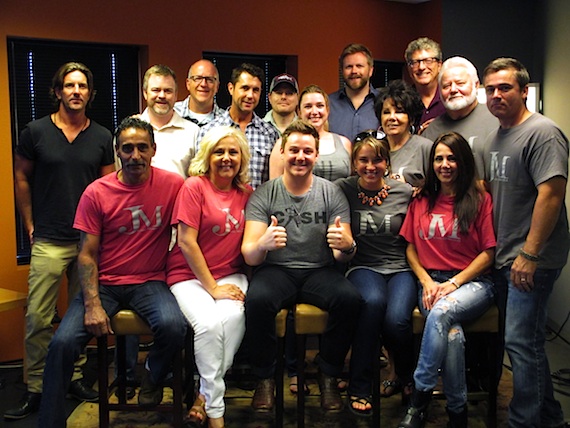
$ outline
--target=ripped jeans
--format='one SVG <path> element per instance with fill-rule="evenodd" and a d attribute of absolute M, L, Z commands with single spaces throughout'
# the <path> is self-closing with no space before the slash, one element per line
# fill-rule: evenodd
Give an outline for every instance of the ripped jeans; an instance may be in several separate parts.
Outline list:
<path fill-rule="evenodd" d="M 420 287 L 419 295 L 420 309 L 427 318 L 425 324 L 417 366 L 414 375 L 415 388 L 420 391 L 430 391 L 434 389 L 437 383 L 439 374 L 437 370 L 442 369 L 442 380 L 449 410 L 457 413 L 461 412 L 467 401 L 467 390 L 465 376 L 465 357 L 464 350 L 465 336 L 460 323 L 473 320 L 480 316 L 490 307 L 494 300 L 495 290 L 490 278 L 482 276 L 462 285 L 456 290 L 436 302 L 430 312 L 423 308 L 421 294 L 424 288 Z M 444 282 L 458 272 L 433 271 L 429 274 L 435 281 Z"/>

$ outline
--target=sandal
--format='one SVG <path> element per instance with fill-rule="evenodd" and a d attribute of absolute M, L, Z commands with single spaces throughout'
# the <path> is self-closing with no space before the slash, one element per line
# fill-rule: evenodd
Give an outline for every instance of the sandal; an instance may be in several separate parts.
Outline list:
<path fill-rule="evenodd" d="M 372 415 L 373 411 L 371 403 L 371 397 L 365 397 L 349 396 L 349 408 L 354 415 L 368 417 Z M 354 407 L 354 403 L 362 404 L 366 409 L 358 409 Z M 366 408 L 367 405 L 370 405 L 370 408 Z"/>
<path fill-rule="evenodd" d="M 381 385 L 380 396 L 383 397 L 390 397 L 402 391 L 402 385 L 399 379 L 395 379 L 393 380 L 384 380 Z"/>
<path fill-rule="evenodd" d="M 197 427 L 196 428 L 204 426 L 207 420 L 207 416 L 205 410 L 205 402 L 198 396 L 189 411 L 183 422 L 185 428 Z"/>

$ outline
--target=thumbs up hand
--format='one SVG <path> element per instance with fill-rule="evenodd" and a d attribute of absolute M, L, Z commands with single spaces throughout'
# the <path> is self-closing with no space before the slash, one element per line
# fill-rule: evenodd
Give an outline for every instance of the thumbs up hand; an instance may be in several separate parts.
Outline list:
<path fill-rule="evenodd" d="M 273 214 L 271 217 L 271 222 L 264 233 L 260 238 L 258 242 L 259 249 L 266 251 L 272 251 L 286 246 L 287 236 L 286 228 L 282 226 L 278 226 L 278 220 Z"/>
<path fill-rule="evenodd" d="M 341 224 L 341 220 L 340 216 L 337 216 L 333 224 L 329 226 L 327 233 L 327 241 L 330 248 L 335 249 L 341 251 L 350 249 L 352 242 L 352 238 L 351 234 L 347 232 Z"/>

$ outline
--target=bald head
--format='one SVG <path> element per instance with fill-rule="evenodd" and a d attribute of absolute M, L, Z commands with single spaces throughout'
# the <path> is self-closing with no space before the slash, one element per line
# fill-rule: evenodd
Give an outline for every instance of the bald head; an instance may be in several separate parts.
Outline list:
<path fill-rule="evenodd" d="M 214 101 L 214 97 L 218 91 L 219 87 L 219 74 L 215 65 L 210 61 L 205 59 L 201 59 L 192 64 L 189 70 L 186 84 L 190 97 L 190 102 L 189 106 L 191 110 L 197 113 L 207 113 L 213 110 Z"/>

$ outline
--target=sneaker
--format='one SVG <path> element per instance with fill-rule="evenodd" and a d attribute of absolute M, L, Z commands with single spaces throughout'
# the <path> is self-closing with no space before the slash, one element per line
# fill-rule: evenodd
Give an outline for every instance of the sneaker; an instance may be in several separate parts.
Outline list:
<path fill-rule="evenodd" d="M 163 388 L 161 384 L 156 384 L 152 381 L 150 371 L 146 370 L 146 372 L 143 378 L 140 389 L 138 398 L 138 402 L 141 407 L 154 407 L 161 403 L 163 396 Z"/>
<path fill-rule="evenodd" d="M 39 410 L 41 399 L 41 393 L 35 393 L 27 391 L 24 395 L 19 404 L 17 408 L 10 409 L 4 412 L 4 419 L 11 420 L 16 420 L 25 418 L 31 414 L 36 412 Z"/>
<path fill-rule="evenodd" d="M 67 394 L 80 401 L 97 402 L 99 397 L 99 393 L 92 388 L 87 386 L 80 380 L 74 380 L 70 385 Z"/>

